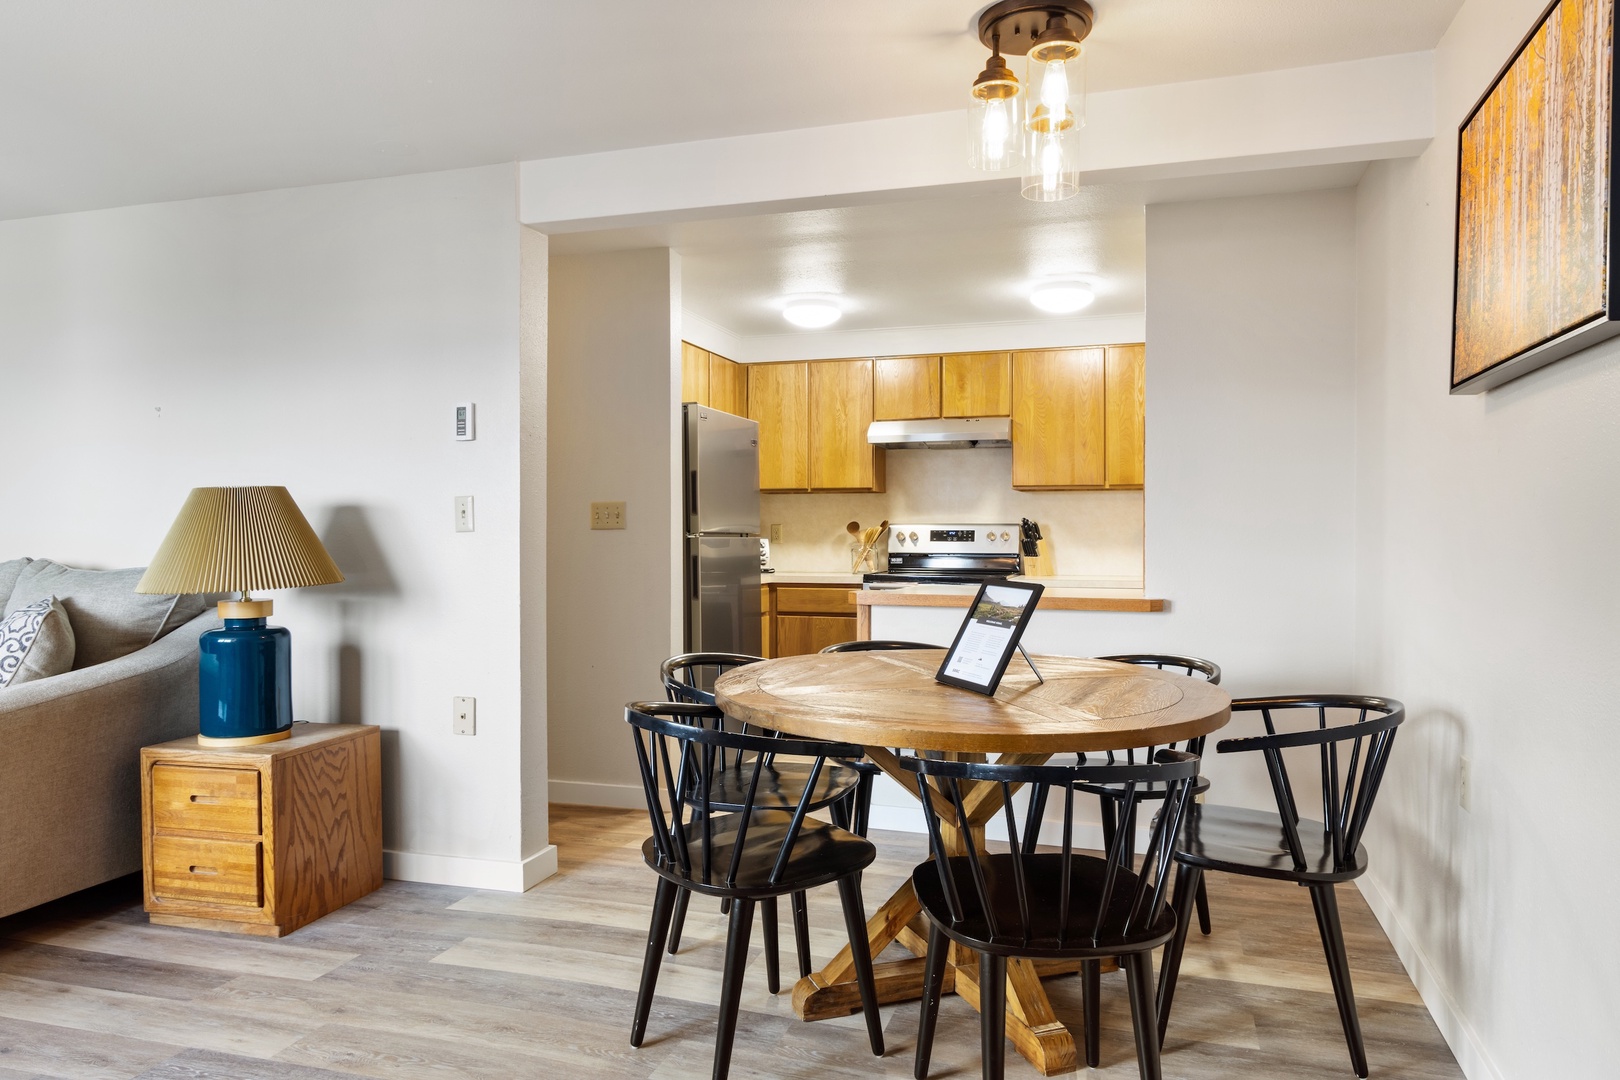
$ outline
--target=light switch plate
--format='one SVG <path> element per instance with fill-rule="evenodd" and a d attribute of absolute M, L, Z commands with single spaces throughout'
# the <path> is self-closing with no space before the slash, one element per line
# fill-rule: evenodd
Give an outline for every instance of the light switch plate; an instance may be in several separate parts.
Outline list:
<path fill-rule="evenodd" d="M 470 696 L 455 696 L 453 700 L 453 718 L 454 732 L 459 735 L 475 735 L 475 698 Z"/>
<path fill-rule="evenodd" d="M 625 529 L 626 502 L 592 502 L 591 507 L 591 530 L 620 530 Z"/>
<path fill-rule="evenodd" d="M 455 496 L 455 531 L 460 532 L 474 532 L 473 495 Z"/>

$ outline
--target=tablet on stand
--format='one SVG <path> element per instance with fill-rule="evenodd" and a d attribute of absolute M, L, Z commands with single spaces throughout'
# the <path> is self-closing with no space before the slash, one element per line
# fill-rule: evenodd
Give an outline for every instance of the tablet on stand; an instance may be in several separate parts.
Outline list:
<path fill-rule="evenodd" d="M 1043 585 L 1026 582 L 998 581 L 982 583 L 936 676 L 936 681 L 989 696 L 995 693 L 1015 650 L 1023 652 L 1020 640 L 1044 589 Z M 1037 678 L 1044 682 L 1031 661 Z"/>

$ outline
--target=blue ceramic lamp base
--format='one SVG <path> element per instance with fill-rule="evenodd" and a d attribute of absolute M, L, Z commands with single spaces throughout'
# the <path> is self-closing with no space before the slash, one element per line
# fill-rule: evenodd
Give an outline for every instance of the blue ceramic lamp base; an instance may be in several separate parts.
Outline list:
<path fill-rule="evenodd" d="M 292 723 L 290 684 L 290 631 L 266 625 L 273 608 L 272 601 L 224 601 L 218 605 L 224 628 L 206 632 L 199 637 L 199 739 L 202 743 L 241 745 L 270 742 L 290 738 Z"/>

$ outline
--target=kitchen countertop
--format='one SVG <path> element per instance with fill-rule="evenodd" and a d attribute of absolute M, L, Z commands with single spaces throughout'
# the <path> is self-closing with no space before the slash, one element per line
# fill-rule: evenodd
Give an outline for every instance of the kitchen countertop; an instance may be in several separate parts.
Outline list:
<path fill-rule="evenodd" d="M 1165 610 L 1167 601 L 1146 597 L 1141 589 L 1084 589 L 1049 587 L 1042 593 L 1036 612 L 1058 610 L 1085 611 L 1154 612 Z M 862 590 L 855 593 L 855 601 L 858 606 L 893 606 L 967 608 L 978 588 L 970 585 L 919 585 L 891 590 Z M 1048 579 L 1022 579 L 1045 584 Z"/>

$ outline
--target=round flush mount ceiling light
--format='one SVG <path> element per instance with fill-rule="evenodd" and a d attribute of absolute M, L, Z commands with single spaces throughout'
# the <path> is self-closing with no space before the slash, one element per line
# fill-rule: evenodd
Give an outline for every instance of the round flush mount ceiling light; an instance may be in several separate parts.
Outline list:
<path fill-rule="evenodd" d="M 1079 311 L 1092 303 L 1095 297 L 1094 289 L 1087 282 L 1077 279 L 1064 279 L 1041 282 L 1030 291 L 1029 298 L 1031 303 L 1041 311 L 1054 314 L 1069 314 Z"/>
<path fill-rule="evenodd" d="M 801 328 L 818 329 L 831 325 L 841 317 L 842 309 L 835 297 L 821 295 L 803 295 L 786 298 L 782 304 L 782 316 L 792 324 Z"/>

